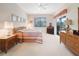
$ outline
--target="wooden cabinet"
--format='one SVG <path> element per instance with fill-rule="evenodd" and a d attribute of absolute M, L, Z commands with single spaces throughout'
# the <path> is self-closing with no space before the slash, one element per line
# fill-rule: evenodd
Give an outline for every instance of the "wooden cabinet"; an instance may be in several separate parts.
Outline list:
<path fill-rule="evenodd" d="M 1 39 L 0 40 L 0 50 L 3 52 L 7 53 L 7 50 L 14 46 L 16 43 L 17 45 L 16 36 L 17 35 L 11 35 L 13 36 L 8 36 Z"/>
<path fill-rule="evenodd" d="M 60 41 L 62 41 L 65 45 L 66 46 L 71 50 L 74 54 L 79 55 L 79 36 L 73 34 L 62 32 L 60 34 Z"/>

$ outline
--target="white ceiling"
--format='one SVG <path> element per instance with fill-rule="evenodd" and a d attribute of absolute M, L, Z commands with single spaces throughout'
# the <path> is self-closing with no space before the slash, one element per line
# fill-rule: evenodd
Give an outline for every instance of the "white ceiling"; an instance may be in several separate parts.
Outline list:
<path fill-rule="evenodd" d="M 25 13 L 32 14 L 50 14 L 54 13 L 60 9 L 64 6 L 64 3 L 18 3 L 19 6 L 27 12 Z"/>

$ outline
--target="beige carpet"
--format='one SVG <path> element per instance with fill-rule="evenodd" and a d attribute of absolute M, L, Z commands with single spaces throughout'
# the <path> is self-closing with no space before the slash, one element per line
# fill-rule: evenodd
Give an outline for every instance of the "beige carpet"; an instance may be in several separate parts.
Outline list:
<path fill-rule="evenodd" d="M 66 48 L 65 47 L 62 43 L 60 45 L 59 39 L 60 41 L 59 36 L 55 35 L 51 35 L 49 34 L 43 33 L 43 44 L 33 43 L 26 43 L 18 44 L 9 50 L 8 49 L 8 53 L 6 54 L 4 53 L 0 53 L 1 56 L 73 56 L 73 54 Z"/>

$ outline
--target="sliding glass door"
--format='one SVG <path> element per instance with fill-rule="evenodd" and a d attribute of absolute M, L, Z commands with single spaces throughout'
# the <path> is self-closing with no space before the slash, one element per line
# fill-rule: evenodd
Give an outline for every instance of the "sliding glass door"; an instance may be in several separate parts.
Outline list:
<path fill-rule="evenodd" d="M 58 19 L 57 20 L 57 34 L 61 33 L 59 32 L 61 31 L 65 31 L 66 29 L 66 23 L 65 22 L 67 18 L 65 17 L 67 16 L 64 16 Z"/>

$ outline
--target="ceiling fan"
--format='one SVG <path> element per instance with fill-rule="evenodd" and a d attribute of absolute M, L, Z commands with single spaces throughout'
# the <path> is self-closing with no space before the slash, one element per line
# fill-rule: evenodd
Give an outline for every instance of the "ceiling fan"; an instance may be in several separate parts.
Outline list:
<path fill-rule="evenodd" d="M 47 9 L 48 8 L 48 4 L 46 3 L 39 3 L 38 6 L 43 9 Z"/>

